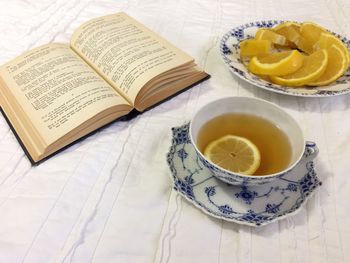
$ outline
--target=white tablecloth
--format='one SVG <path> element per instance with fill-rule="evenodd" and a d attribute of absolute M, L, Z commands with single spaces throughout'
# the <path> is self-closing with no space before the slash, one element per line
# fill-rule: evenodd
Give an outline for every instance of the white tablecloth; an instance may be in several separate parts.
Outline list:
<path fill-rule="evenodd" d="M 108 0 L 39 0 L 35 1 L 15 0 L 11 1 L 1 0 L 0 5 L 0 65 L 25 51 L 47 42 L 68 42 L 72 31 L 88 19 L 120 11 L 126 12 L 192 55 L 205 70 L 212 75 L 211 79 L 148 111 L 127 122 L 119 121 L 78 143 L 38 166 L 32 167 L 4 119 L 0 115 L 0 262 L 215 262 L 350 262 L 350 175 L 350 95 L 325 98 L 299 98 L 277 94 L 259 89 L 233 76 L 225 66 L 219 55 L 218 43 L 222 35 L 231 28 L 247 22 L 268 19 L 285 19 L 316 22 L 350 38 L 350 2 L 346 0 L 273 1 L 185 0 L 170 1 Z M 172 189 L 170 174 L 165 159 L 170 143 L 170 129 L 189 120 L 197 109 L 208 101 L 228 95 L 259 97 L 280 105 L 296 118 L 308 139 L 316 142 L 321 152 L 315 162 L 318 175 L 323 182 L 322 187 L 297 214 L 259 229 L 211 218 L 190 204 Z"/>

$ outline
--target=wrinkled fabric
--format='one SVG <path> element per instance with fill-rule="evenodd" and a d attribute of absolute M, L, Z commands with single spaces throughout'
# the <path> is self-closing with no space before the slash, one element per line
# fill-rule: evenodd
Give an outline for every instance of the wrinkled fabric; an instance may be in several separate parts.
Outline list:
<path fill-rule="evenodd" d="M 222 35 L 232 28 L 253 21 L 272 19 L 312 21 L 350 38 L 350 4 L 348 0 L 326 1 L 272 1 L 191 0 L 165 1 L 108 0 L 8 1 L 2 0 L 0 11 L 0 65 L 25 51 L 49 42 L 67 42 L 75 28 L 89 19 L 121 11 L 126 12 L 188 53 L 211 75 L 210 79 L 130 120 L 116 122 L 63 151 L 38 166 L 32 167 L 2 115 L 0 115 L 0 262 L 199 262 L 203 263 L 256 262 L 336 262 L 350 262 L 350 186 L 349 182 L 350 130 L 350 95 L 322 98 L 304 98 L 281 95 L 257 88 L 232 75 L 220 57 L 218 45 Z M 280 105 L 299 122 L 307 140 L 315 141 L 321 151 L 315 161 L 316 171 L 324 184 L 298 213 L 260 228 L 253 228 L 212 218 L 197 209 L 172 190 L 170 174 L 165 157 L 170 145 L 171 127 L 180 125 L 191 119 L 195 111 L 205 103 L 224 96 L 245 96 L 261 98 Z"/>

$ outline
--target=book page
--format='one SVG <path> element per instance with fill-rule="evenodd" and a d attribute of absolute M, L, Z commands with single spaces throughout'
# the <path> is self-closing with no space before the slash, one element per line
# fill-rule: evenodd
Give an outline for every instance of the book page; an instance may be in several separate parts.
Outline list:
<path fill-rule="evenodd" d="M 186 63 L 190 63 L 193 59 L 185 53 L 151 31 L 124 13 L 117 13 L 117 14 L 106 16 L 89 21 L 78 28 L 74 33 L 71 39 L 71 47 L 113 86 L 117 88 L 120 93 L 132 103 L 134 103 L 137 94 L 146 83 L 153 78 L 162 73 Z"/>
<path fill-rule="evenodd" d="M 129 105 L 123 98 L 114 91 L 115 90 L 97 74 L 76 54 L 72 51 L 68 45 L 60 44 L 49 44 L 37 48 L 26 53 L 18 57 L 14 60 L 4 65 L 0 69 L 0 74 L 8 89 L 3 92 L 13 104 L 17 114 L 23 116 L 27 123 L 31 123 L 47 145 L 55 141 L 75 128 L 88 120 L 98 113 L 116 105 Z"/>

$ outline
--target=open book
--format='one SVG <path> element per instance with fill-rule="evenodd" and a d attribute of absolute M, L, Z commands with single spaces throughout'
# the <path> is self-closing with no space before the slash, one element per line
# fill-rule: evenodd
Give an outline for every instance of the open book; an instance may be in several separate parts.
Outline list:
<path fill-rule="evenodd" d="M 184 89 L 208 77 L 206 73 L 199 69 L 191 57 L 124 13 L 118 13 L 88 21 L 79 27 L 72 35 L 70 44 L 52 43 L 33 49 L 0 67 L 0 104 L 7 119 L 14 130 L 29 156 L 32 162 L 36 163 L 84 136 L 109 123 L 127 114 L 134 109 L 141 112 Z"/>

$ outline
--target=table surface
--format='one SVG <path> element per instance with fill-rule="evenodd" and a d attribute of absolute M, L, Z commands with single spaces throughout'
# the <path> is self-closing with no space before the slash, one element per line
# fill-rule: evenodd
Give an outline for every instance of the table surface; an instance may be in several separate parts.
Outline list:
<path fill-rule="evenodd" d="M 9 1 L 1 0 L 0 17 L 0 65 L 31 48 L 50 42 L 68 42 L 74 29 L 89 19 L 120 11 L 124 11 L 190 54 L 212 77 L 208 80 L 128 122 L 118 121 L 64 151 L 38 166 L 32 167 L 5 121 L 0 114 L 0 262 L 231 262 L 350 262 L 350 186 L 349 182 L 350 130 L 350 95 L 325 98 L 301 98 L 277 94 L 257 88 L 232 75 L 220 58 L 218 44 L 222 35 L 235 26 L 253 21 L 269 19 L 285 19 L 316 22 L 350 38 L 350 2 L 346 0 L 272 1 L 187 0 L 169 1 L 110 0 L 34 1 L 17 0 Z M 171 137 L 170 129 L 189 120 L 197 109 L 209 101 L 226 96 L 241 96 L 258 97 L 280 105 L 300 123 L 307 139 L 317 142 L 320 152 L 315 162 L 318 175 L 324 184 L 297 214 L 260 228 L 254 228 L 224 221 L 210 217 L 193 206 L 173 190 L 165 156 L 169 148 Z"/>

